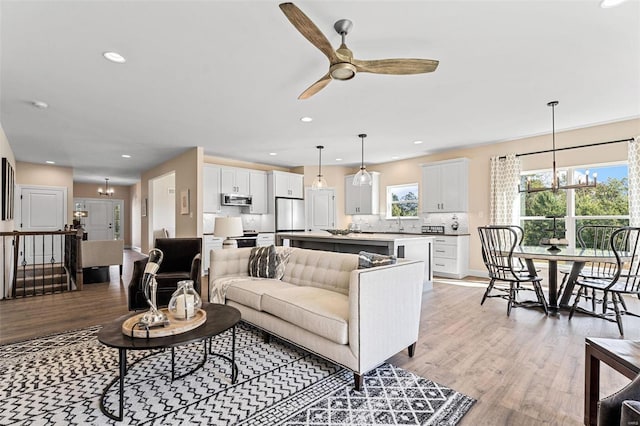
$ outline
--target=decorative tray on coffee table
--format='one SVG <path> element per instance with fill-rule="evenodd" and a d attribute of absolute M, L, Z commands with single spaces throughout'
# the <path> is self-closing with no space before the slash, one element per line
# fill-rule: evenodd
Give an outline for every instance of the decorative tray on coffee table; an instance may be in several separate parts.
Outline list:
<path fill-rule="evenodd" d="M 146 312 L 135 315 L 125 320 L 122 325 L 122 331 L 125 335 L 136 338 L 151 338 L 164 337 L 184 333 L 194 329 L 205 323 L 207 318 L 206 311 L 199 309 L 193 318 L 186 320 L 173 319 L 166 308 L 159 309 L 171 319 L 168 325 L 161 327 L 154 327 L 147 329 L 138 324 L 141 319 Z"/>

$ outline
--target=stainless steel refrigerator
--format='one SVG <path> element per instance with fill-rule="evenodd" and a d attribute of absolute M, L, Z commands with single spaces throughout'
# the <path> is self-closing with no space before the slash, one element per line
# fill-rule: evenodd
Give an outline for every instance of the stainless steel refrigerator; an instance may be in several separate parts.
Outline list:
<path fill-rule="evenodd" d="M 276 207 L 275 212 L 276 220 L 276 232 L 305 231 L 305 208 L 303 199 L 279 198 L 276 198 Z"/>

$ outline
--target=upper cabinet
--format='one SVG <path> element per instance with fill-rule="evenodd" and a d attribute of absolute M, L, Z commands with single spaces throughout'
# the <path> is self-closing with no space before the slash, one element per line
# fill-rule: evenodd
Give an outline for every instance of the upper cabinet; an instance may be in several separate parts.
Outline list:
<path fill-rule="evenodd" d="M 250 191 L 249 193 L 252 197 L 252 203 L 250 207 L 250 213 L 255 214 L 262 214 L 267 213 L 267 176 L 265 171 L 250 170 Z"/>
<path fill-rule="evenodd" d="M 210 164 L 205 164 L 203 167 L 203 212 L 208 213 L 215 213 L 220 211 L 221 206 L 220 204 L 221 200 L 220 193 L 221 193 L 220 184 L 221 168 Z"/>
<path fill-rule="evenodd" d="M 221 192 L 227 194 L 232 193 L 246 195 L 250 194 L 250 171 L 246 169 L 227 167 L 223 167 L 221 170 Z"/>
<path fill-rule="evenodd" d="M 297 198 L 301 199 L 304 198 L 304 175 L 278 171 L 272 171 L 274 186 L 274 197 L 280 197 Z"/>
<path fill-rule="evenodd" d="M 426 164 L 422 165 L 422 212 L 429 213 L 464 212 L 468 211 L 468 159 L 464 158 L 449 160 Z"/>
<path fill-rule="evenodd" d="M 370 172 L 372 179 L 372 185 L 354 186 L 353 181 L 354 175 L 349 175 L 345 176 L 345 214 L 352 215 L 378 214 L 379 210 L 379 172 Z"/>

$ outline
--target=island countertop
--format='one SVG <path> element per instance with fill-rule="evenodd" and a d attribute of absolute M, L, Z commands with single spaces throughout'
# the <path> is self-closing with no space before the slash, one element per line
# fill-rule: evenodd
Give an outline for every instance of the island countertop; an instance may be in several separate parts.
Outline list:
<path fill-rule="evenodd" d="M 321 231 L 308 231 L 306 232 L 281 232 L 277 233 L 278 238 L 294 240 L 299 240 L 332 241 L 338 243 L 342 242 L 347 243 L 359 243 L 367 245 L 376 242 L 387 244 L 395 242 L 399 240 L 409 240 L 433 238 L 433 235 L 392 233 L 350 233 L 346 235 L 333 235 L 327 232 Z"/>

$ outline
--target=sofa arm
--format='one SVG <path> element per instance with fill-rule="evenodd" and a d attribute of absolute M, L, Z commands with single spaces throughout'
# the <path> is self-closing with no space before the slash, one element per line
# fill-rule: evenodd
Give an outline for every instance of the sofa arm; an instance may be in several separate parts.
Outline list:
<path fill-rule="evenodd" d="M 349 293 L 349 344 L 358 362 L 360 373 L 367 372 L 397 353 L 415 343 L 418 338 L 425 266 L 423 261 L 402 261 L 397 264 L 353 271 L 350 278 Z"/>

